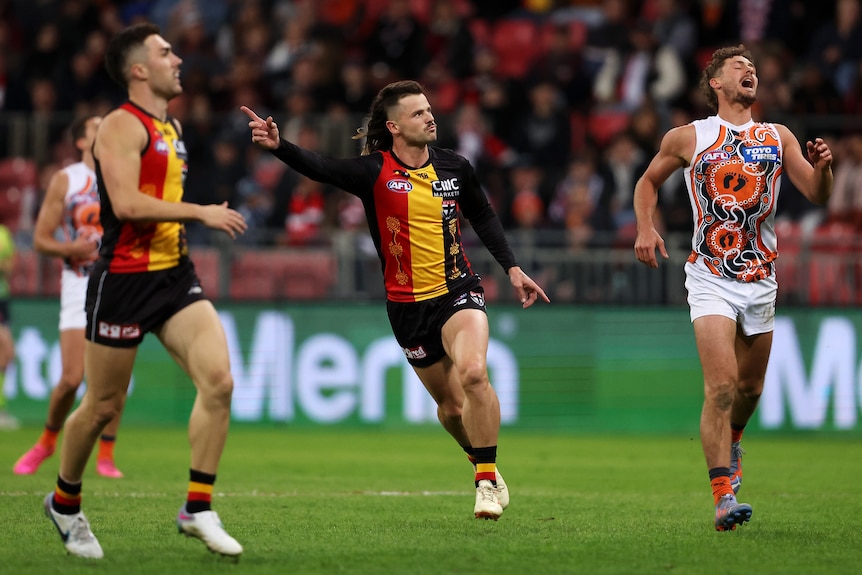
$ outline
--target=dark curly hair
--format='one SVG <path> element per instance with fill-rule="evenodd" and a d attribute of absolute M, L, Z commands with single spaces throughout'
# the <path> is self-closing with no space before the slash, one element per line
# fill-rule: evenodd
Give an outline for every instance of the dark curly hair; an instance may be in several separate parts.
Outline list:
<path fill-rule="evenodd" d="M 737 46 L 720 48 L 714 51 L 711 59 L 703 71 L 700 82 L 700 87 L 702 92 L 706 98 L 708 106 L 716 113 L 718 109 L 718 98 L 715 92 L 708 82 L 718 75 L 726 60 L 738 56 L 742 56 L 752 62 L 754 61 L 751 53 L 743 44 Z"/>
<path fill-rule="evenodd" d="M 366 142 L 361 155 L 366 155 L 376 151 L 390 149 L 393 144 L 393 138 L 386 125 L 391 111 L 405 95 L 419 95 L 424 93 L 424 89 L 418 82 L 410 80 L 392 82 L 380 90 L 371 105 L 366 128 L 358 128 L 352 139 L 366 138 Z"/>

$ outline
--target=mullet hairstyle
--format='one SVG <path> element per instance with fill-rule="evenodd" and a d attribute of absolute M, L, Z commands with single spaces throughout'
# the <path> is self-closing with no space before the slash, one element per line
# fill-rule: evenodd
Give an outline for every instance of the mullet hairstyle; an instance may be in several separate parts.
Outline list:
<path fill-rule="evenodd" d="M 726 60 L 741 55 L 753 63 L 754 61 L 751 52 L 742 44 L 737 46 L 720 48 L 714 51 L 711 59 L 703 71 L 700 82 L 700 88 L 706 99 L 709 107 L 713 112 L 718 112 L 718 96 L 708 82 L 719 74 Z"/>
<path fill-rule="evenodd" d="M 105 59 L 105 66 L 108 73 L 115 82 L 124 88 L 128 90 L 130 69 L 129 62 L 129 56 L 133 51 L 142 46 L 148 37 L 160 34 L 160 29 L 157 25 L 150 23 L 141 23 L 129 27 L 118 33 L 110 42 L 106 50 Z"/>
<path fill-rule="evenodd" d="M 357 133 L 351 138 L 356 139 L 367 138 L 361 155 L 367 155 L 377 151 L 390 149 L 393 144 L 393 138 L 386 125 L 391 111 L 400 101 L 404 96 L 413 95 L 420 95 L 424 93 L 423 87 L 416 81 L 407 80 L 390 83 L 380 90 L 371 105 L 366 128 L 357 128 Z"/>

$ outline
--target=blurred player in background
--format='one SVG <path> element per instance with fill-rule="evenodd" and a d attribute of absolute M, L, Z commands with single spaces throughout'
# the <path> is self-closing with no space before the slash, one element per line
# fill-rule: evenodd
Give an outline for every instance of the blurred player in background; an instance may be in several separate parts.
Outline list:
<path fill-rule="evenodd" d="M 653 222 L 660 187 L 678 168 L 683 168 L 695 220 L 692 250 L 685 267 L 690 314 L 704 377 L 704 403 L 699 427 L 715 504 L 714 526 L 718 531 L 731 530 L 751 517 L 752 507 L 735 499 L 742 480 L 740 439 L 761 395 L 772 344 L 777 290 L 775 259 L 779 256 L 773 222 L 783 172 L 808 200 L 816 204 L 825 204 L 832 192 L 832 152 L 820 137 L 806 143 L 807 160 L 795 135 L 785 125 L 753 122 L 751 108 L 756 101 L 758 80 L 751 54 L 742 45 L 716 50 L 702 74 L 701 87 L 715 115 L 670 130 L 662 139 L 660 149 L 635 187 L 634 200 L 638 231 L 634 248 L 639 262 L 657 268 L 656 249 L 667 259 L 665 244 Z"/>
<path fill-rule="evenodd" d="M 189 375 L 197 391 L 189 422 L 191 454 L 187 498 L 177 514 L 176 525 L 180 532 L 199 539 L 213 552 L 230 556 L 240 556 L 243 547 L 226 532 L 211 503 L 217 471 L 228 433 L 233 386 L 226 339 L 218 314 L 204 293 L 188 253 L 183 222 L 196 221 L 234 237 L 247 229 L 242 215 L 223 204 L 204 205 L 182 202 L 188 160 L 180 123 L 168 115 L 168 101 L 181 94 L 180 60 L 154 24 L 142 23 L 124 29 L 112 39 L 106 52 L 106 68 L 113 79 L 127 90 L 128 101 L 105 116 L 97 132 L 93 149 L 101 205 L 100 218 L 104 229 L 100 257 L 90 275 L 86 300 L 87 324 L 84 363 L 88 391 L 65 423 L 59 474 L 54 491 L 46 496 L 43 509 L 58 531 L 68 552 L 81 557 L 102 558 L 104 553 L 81 510 L 82 476 L 98 436 L 122 410 L 138 347 L 148 332 L 153 332 L 179 366 Z"/>
<path fill-rule="evenodd" d="M 540 299 L 549 301 L 543 290 L 519 268 L 498 218 L 487 199 L 468 160 L 452 151 L 428 146 L 437 140 L 436 122 L 421 85 L 413 81 L 394 82 L 381 89 L 372 104 L 366 136 L 365 154 L 355 158 L 335 159 L 311 152 L 282 139 L 271 117 L 264 120 L 247 107 L 240 108 L 249 116 L 253 141 L 308 178 L 334 185 L 362 199 L 370 230 L 382 264 L 390 325 L 407 359 L 438 406 L 438 420 L 463 449 L 475 467 L 475 517 L 497 520 L 509 502 L 509 492 L 496 467 L 500 414 L 500 403 L 488 377 L 487 362 L 489 330 L 483 289 L 466 256 L 461 242 L 459 213 L 463 213 L 486 247 L 506 272 L 525 309 Z"/>
<path fill-rule="evenodd" d="M 20 426 L 20 422 L 7 409 L 4 389 L 6 369 L 15 357 L 14 341 L 9 327 L 10 317 L 10 278 L 14 269 L 15 249 L 14 240 L 8 227 L 0 223 L 0 430 L 17 430 Z"/>
<path fill-rule="evenodd" d="M 35 473 L 43 461 L 54 453 L 58 434 L 75 401 L 75 397 L 84 375 L 84 354 L 86 319 L 84 307 L 89 274 L 97 258 L 102 232 L 99 215 L 100 208 L 92 151 L 92 147 L 101 118 L 97 116 L 86 116 L 74 121 L 69 130 L 74 145 L 81 153 L 81 160 L 58 171 L 52 176 L 36 221 L 34 233 L 34 246 L 42 254 L 63 258 L 59 323 L 62 375 L 50 397 L 45 427 L 37 443 L 16 462 L 13 469 L 15 474 L 27 475 Z M 115 467 L 113 450 L 120 419 L 119 412 L 101 434 L 96 466 L 97 473 L 106 477 L 119 478 L 124 475 Z M 54 235 L 58 228 L 62 228 L 64 240 L 58 240 Z"/>

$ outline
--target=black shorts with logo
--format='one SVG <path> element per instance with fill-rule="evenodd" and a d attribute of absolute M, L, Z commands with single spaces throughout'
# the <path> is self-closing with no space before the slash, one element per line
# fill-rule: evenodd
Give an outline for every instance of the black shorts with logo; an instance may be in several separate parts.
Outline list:
<path fill-rule="evenodd" d="M 404 303 L 387 301 L 387 313 L 396 339 L 402 348 L 409 363 L 416 367 L 428 367 L 446 356 L 442 340 L 442 327 L 451 316 L 461 309 L 476 309 L 487 313 L 484 298 L 484 290 L 477 280 L 476 285 L 432 299 L 418 302 Z"/>
<path fill-rule="evenodd" d="M 113 347 L 134 347 L 141 343 L 145 334 L 156 329 L 178 312 L 192 303 L 206 298 L 191 260 L 185 259 L 178 266 L 164 270 L 132 273 L 110 273 L 102 262 L 97 263 L 89 278 L 85 308 L 87 319 L 86 338 L 91 341 Z"/>

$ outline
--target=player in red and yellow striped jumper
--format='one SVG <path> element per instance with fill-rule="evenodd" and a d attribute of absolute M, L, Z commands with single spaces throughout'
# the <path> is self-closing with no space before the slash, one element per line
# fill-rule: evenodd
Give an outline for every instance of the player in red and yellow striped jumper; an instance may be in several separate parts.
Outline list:
<path fill-rule="evenodd" d="M 277 125 L 270 117 L 265 120 L 246 107 L 241 108 L 249 116 L 252 140 L 307 177 L 336 186 L 362 199 L 370 230 L 382 264 L 389 318 L 393 331 L 409 362 L 437 404 L 440 423 L 462 447 L 475 466 L 474 484 L 476 489 L 475 517 L 497 520 L 508 503 L 509 492 L 495 466 L 500 419 L 500 404 L 489 380 L 486 362 L 489 333 L 483 290 L 461 243 L 460 213 L 468 219 L 476 233 L 508 275 L 525 309 L 539 298 L 549 301 L 542 289 L 518 267 L 499 220 L 485 196 L 469 161 L 452 151 L 428 146 L 437 139 L 436 123 L 428 101 L 419 83 L 401 80 L 382 88 L 372 104 L 364 155 L 340 160 L 307 151 L 280 138 Z"/>
<path fill-rule="evenodd" d="M 751 55 L 742 45 L 716 50 L 702 75 L 701 87 L 715 115 L 672 129 L 664 136 L 659 151 L 635 186 L 634 201 L 638 227 L 635 249 L 638 261 L 657 268 L 656 249 L 667 259 L 664 243 L 653 223 L 659 186 L 678 168 L 683 168 L 695 221 L 691 253 L 685 266 L 688 301 L 704 378 L 704 402 L 701 417 L 700 433 L 715 503 L 714 527 L 719 531 L 732 530 L 751 518 L 752 507 L 735 499 L 742 477 L 740 441 L 743 429 L 754 412 L 763 388 L 772 341 L 777 289 L 775 263 L 778 253 L 773 221 L 783 172 L 809 201 L 818 204 L 826 203 L 832 192 L 831 150 L 821 138 L 806 143 L 807 159 L 792 131 L 780 124 L 753 122 L 751 108 L 756 101 L 758 81 Z"/>
<path fill-rule="evenodd" d="M 188 496 L 176 519 L 181 533 L 201 539 L 211 551 L 231 556 L 242 554 L 242 546 L 225 531 L 216 513 L 211 510 L 211 494 L 229 425 L 232 382 L 225 336 L 216 310 L 205 296 L 187 252 L 183 222 L 196 221 L 234 237 L 247 228 L 242 215 L 224 205 L 199 205 L 182 202 L 187 160 L 180 124 L 167 115 L 168 102 L 181 93 L 180 60 L 153 24 L 137 24 L 122 31 L 111 41 L 106 54 L 106 66 L 113 79 L 128 90 L 128 102 L 106 115 L 97 132 L 93 149 L 101 206 L 101 222 L 104 229 L 100 257 L 90 274 L 86 301 L 87 325 L 85 351 L 85 377 L 89 388 L 80 405 L 67 420 L 56 491 L 45 499 L 45 511 L 59 532 L 69 553 L 84 557 L 101 558 L 104 552 L 80 509 L 83 471 L 97 437 L 121 407 L 139 346 L 147 332 L 153 332 L 195 383 L 197 395 L 189 423 L 191 462 Z"/>

